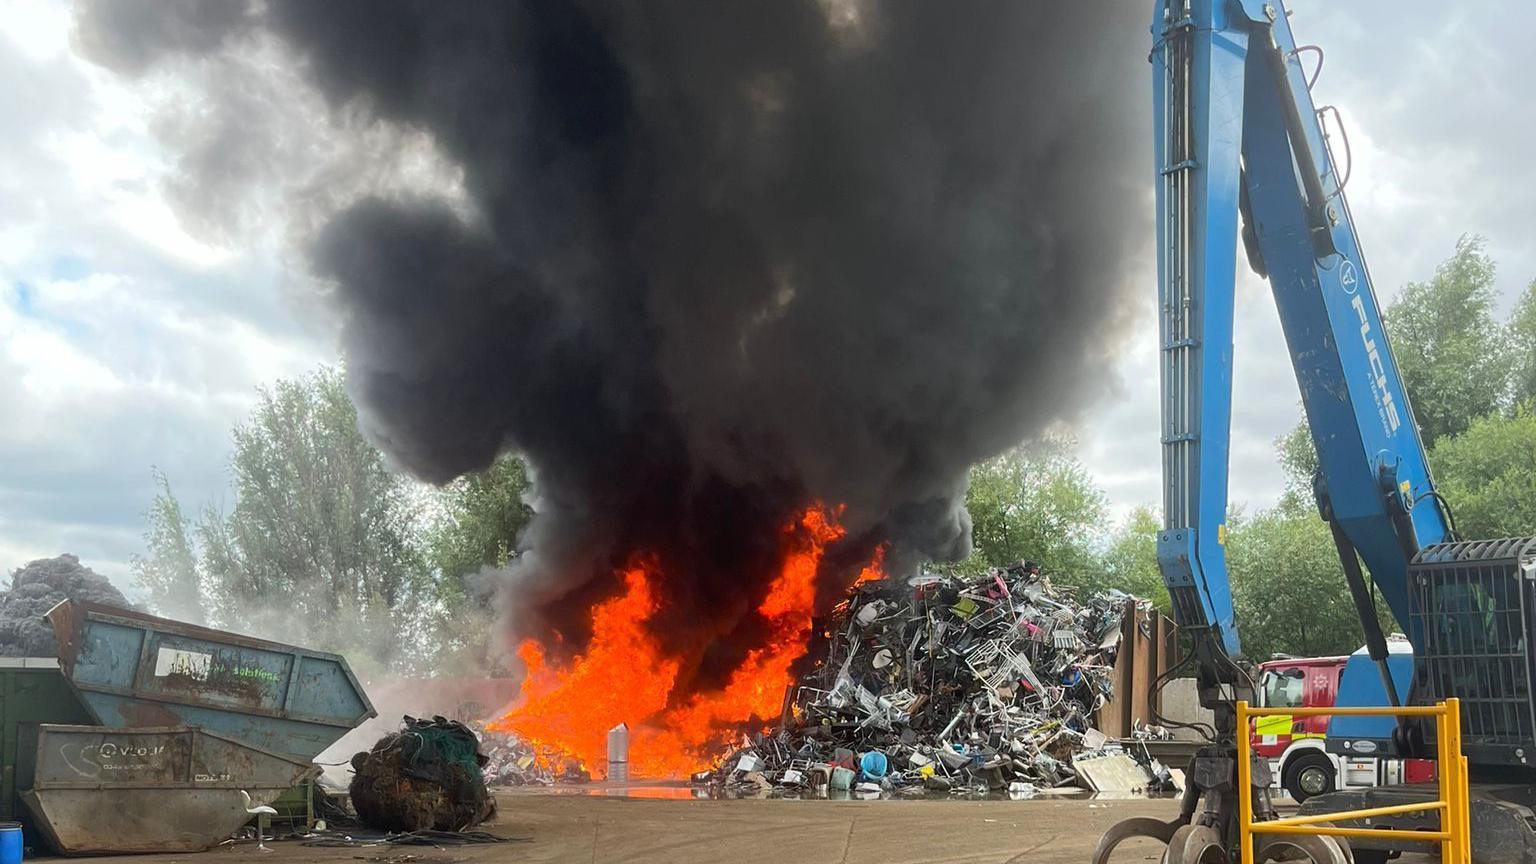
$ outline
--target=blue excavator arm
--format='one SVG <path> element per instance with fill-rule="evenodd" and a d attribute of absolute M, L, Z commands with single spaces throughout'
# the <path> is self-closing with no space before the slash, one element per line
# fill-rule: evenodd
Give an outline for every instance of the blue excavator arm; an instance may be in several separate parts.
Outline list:
<path fill-rule="evenodd" d="M 1162 364 L 1163 527 L 1158 544 L 1159 560 L 1179 624 L 1230 657 L 1241 650 L 1225 556 L 1233 356 L 1233 316 L 1239 246 L 1272 287 L 1320 464 L 1316 493 L 1358 600 L 1370 601 L 1356 561 L 1360 558 L 1396 619 L 1410 629 L 1408 565 L 1422 547 L 1451 539 L 1408 399 L 1382 324 L 1381 313 L 1336 167 L 1281 0 L 1158 0 L 1153 26 L 1157 233 Z"/>
<path fill-rule="evenodd" d="M 1156 0 L 1152 23 L 1164 517 L 1156 549 L 1177 622 L 1189 637 L 1201 703 L 1214 712 L 1208 738 L 1189 764 L 1179 818 L 1166 823 L 1144 818 L 1122 821 L 1103 836 L 1092 860 L 1104 864 L 1119 842 L 1146 835 L 1168 843 L 1167 864 L 1233 860 L 1238 856 L 1237 801 L 1248 795 L 1256 820 L 1272 817 L 1268 764 L 1254 758 L 1249 789 L 1237 789 L 1236 700 L 1254 699 L 1254 683 L 1233 659 L 1242 652 L 1226 554 L 1234 315 L 1239 253 L 1271 286 L 1320 464 L 1313 487 L 1320 514 L 1329 528 L 1387 700 L 1402 702 L 1367 576 L 1413 644 L 1417 698 L 1459 697 L 1471 759 L 1504 777 L 1535 777 L 1536 655 L 1530 652 L 1529 622 L 1536 610 L 1536 539 L 1456 543 L 1448 508 L 1436 490 L 1344 192 L 1350 168 L 1335 161 L 1302 59 L 1316 56 L 1310 79 L 1321 69 L 1322 50 L 1296 44 L 1282 0 Z M 1526 862 L 1536 862 L 1536 833 L 1528 826 L 1528 794 L 1514 786 L 1516 805 L 1490 804 L 1474 821 L 1515 827 L 1479 839 L 1488 861 L 1514 860 L 1513 846 L 1524 844 Z M 1333 837 L 1292 838 L 1285 850 L 1265 847 L 1280 840 L 1271 834 L 1258 840 L 1257 861 L 1272 852 L 1324 864 L 1348 864 L 1349 846 Z M 1423 753 L 1423 729 L 1402 722 L 1387 733 L 1399 754 Z M 1376 728 L 1339 735 L 1346 747 L 1385 736 Z M 1410 817 L 1383 816 L 1396 829 L 1416 829 Z"/>
<path fill-rule="evenodd" d="M 1237 796 L 1250 795 L 1259 818 L 1270 816 L 1268 763 L 1254 760 L 1251 790 L 1236 787 L 1236 700 L 1253 698 L 1253 682 L 1233 658 L 1242 651 L 1226 557 L 1234 314 L 1239 249 L 1272 287 L 1319 461 L 1315 490 L 1390 700 L 1399 701 L 1361 560 L 1392 613 L 1419 647 L 1418 617 L 1410 614 L 1409 566 L 1424 546 L 1451 539 L 1406 393 L 1383 327 L 1381 312 L 1332 155 L 1281 0 L 1157 0 L 1152 28 L 1162 427 L 1163 529 L 1158 536 L 1158 559 L 1180 629 L 1189 635 L 1201 703 L 1213 711 L 1212 739 L 1190 762 L 1180 817 L 1168 823 L 1130 819 L 1106 832 L 1093 859 L 1104 864 L 1117 844 L 1133 836 L 1153 836 L 1167 843 L 1169 864 L 1229 859 L 1236 850 Z M 1315 863 L 1351 860 L 1340 840 L 1313 836 L 1304 851 Z"/>

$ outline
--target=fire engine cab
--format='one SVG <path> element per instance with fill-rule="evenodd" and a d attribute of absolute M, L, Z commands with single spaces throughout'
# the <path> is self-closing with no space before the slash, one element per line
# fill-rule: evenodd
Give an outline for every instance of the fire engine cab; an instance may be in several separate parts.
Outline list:
<path fill-rule="evenodd" d="M 1268 760 L 1275 783 L 1298 802 L 1315 795 L 1342 789 L 1404 783 L 1432 782 L 1435 778 L 1433 761 L 1395 758 L 1390 752 L 1390 728 L 1371 728 L 1360 724 L 1363 718 L 1378 726 L 1381 718 L 1260 717 L 1251 740 L 1253 751 Z M 1379 668 L 1362 648 L 1349 656 L 1275 659 L 1259 665 L 1258 694 L 1261 705 L 1277 707 L 1327 707 L 1351 704 L 1386 704 Z M 1407 692 L 1413 669 L 1412 647 L 1407 640 L 1395 634 L 1389 642 L 1389 666 L 1401 692 Z"/>

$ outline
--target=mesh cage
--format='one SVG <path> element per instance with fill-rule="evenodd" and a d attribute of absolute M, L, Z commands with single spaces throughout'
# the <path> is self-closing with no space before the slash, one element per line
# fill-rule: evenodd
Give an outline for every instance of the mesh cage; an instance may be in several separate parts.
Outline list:
<path fill-rule="evenodd" d="M 1464 751 L 1474 763 L 1520 766 L 1536 756 L 1536 713 L 1532 700 L 1533 655 L 1527 627 L 1536 615 L 1536 540 L 1528 539 L 1442 544 L 1426 548 L 1412 563 L 1409 577 L 1414 588 L 1413 629 L 1422 641 L 1416 681 L 1420 701 L 1435 701 L 1454 696 L 1462 701 Z"/>

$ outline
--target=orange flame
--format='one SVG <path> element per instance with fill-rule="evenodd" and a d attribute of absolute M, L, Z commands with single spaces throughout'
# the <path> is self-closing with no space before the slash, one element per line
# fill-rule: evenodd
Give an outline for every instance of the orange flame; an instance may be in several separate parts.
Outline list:
<path fill-rule="evenodd" d="M 632 776 L 684 776 L 700 768 L 731 733 L 756 723 L 760 725 L 779 717 L 786 688 L 793 682 L 792 667 L 807 651 L 816 599 L 816 577 L 826 546 L 846 535 L 838 520 L 841 512 L 816 504 L 785 528 L 785 555 L 779 571 L 757 611 L 767 624 L 767 639 L 748 653 L 720 690 L 690 694 L 676 692 L 681 658 L 667 657 L 647 625 L 662 601 L 652 593 L 656 562 L 646 560 L 624 572 L 624 593 L 596 605 L 592 611 L 592 637 L 585 650 L 563 666 L 551 667 L 544 646 L 529 639 L 517 651 L 528 668 L 517 706 L 490 728 L 515 733 L 536 747 L 552 765 L 574 758 L 599 775 L 606 760 L 606 731 L 623 721 L 631 725 L 630 772 Z M 883 548 L 859 574 L 859 581 L 880 577 Z"/>
<path fill-rule="evenodd" d="M 852 584 L 856 586 L 871 581 L 876 581 L 886 578 L 884 567 L 884 560 L 886 552 L 886 545 L 877 547 L 871 560 L 860 572 Z"/>

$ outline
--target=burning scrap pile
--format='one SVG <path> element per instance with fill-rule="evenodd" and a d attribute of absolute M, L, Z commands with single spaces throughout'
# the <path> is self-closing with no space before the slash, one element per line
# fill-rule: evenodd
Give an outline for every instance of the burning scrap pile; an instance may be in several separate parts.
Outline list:
<path fill-rule="evenodd" d="M 384 736 L 369 751 L 355 754 L 351 761 L 355 773 L 350 785 L 351 800 L 359 818 L 367 825 L 384 830 L 410 832 L 425 830 L 461 831 L 486 820 L 495 812 L 495 803 L 486 786 L 482 768 L 487 763 L 475 734 L 463 724 L 440 717 L 422 720 L 406 716 L 401 731 Z"/>
<path fill-rule="evenodd" d="M 1053 587 L 1037 566 L 1027 562 L 977 578 L 926 576 L 909 581 L 885 579 L 855 585 L 848 600 L 834 610 L 823 662 L 799 683 L 790 726 L 758 737 L 724 759 L 716 770 L 695 775 L 695 780 L 724 790 L 776 787 L 788 790 L 851 789 L 868 793 L 893 790 L 1028 793 L 1036 788 L 1069 785 L 1083 773 L 1082 758 L 1102 754 L 1107 739 L 1092 726 L 1095 713 L 1114 695 L 1111 677 L 1125 607 L 1138 601 L 1120 592 L 1103 593 L 1084 605 Z"/>
<path fill-rule="evenodd" d="M 488 468 L 505 452 L 527 459 L 541 504 L 496 584 L 528 674 L 518 706 L 496 724 L 600 772 L 607 729 L 634 725 L 634 777 L 685 775 L 737 728 L 777 717 L 825 601 L 876 554 L 895 570 L 970 553 L 965 473 L 1009 443 L 1040 435 L 1096 393 L 1124 316 L 1107 315 L 1132 288 L 1142 208 L 1126 208 L 1126 190 L 1141 188 L 1139 50 L 1146 25 L 1136 4 L 685 3 L 667 10 L 615 3 L 395 4 L 271 0 L 228 4 L 79 4 L 80 47 L 95 62 L 136 81 L 174 74 L 178 87 L 202 83 L 210 111 L 174 119 L 178 195 L 186 220 L 227 238 L 253 207 L 284 220 L 333 316 L 361 428 L 401 467 L 434 484 Z M 954 710 L 963 715 L 945 741 L 1023 727 L 1011 710 L 1059 722 L 1030 746 L 1049 754 L 1083 721 L 1017 684 L 982 716 L 972 704 L 974 668 L 998 675 L 1017 643 L 926 600 L 861 595 L 854 605 L 889 599 L 894 609 L 860 628 L 848 686 L 800 709 L 854 727 L 861 692 L 889 702 L 854 738 L 906 731 L 938 741 Z M 1063 686 L 1036 642 L 1025 651 L 1039 685 L 1090 710 L 1102 677 L 1089 662 L 1072 665 L 1083 681 Z M 272 159 L 208 159 L 208 143 L 242 139 Z M 923 655 L 897 640 L 925 634 Z M 981 623 L 998 603 L 973 599 Z M 888 621 L 906 609 L 923 621 Z"/>
<path fill-rule="evenodd" d="M 516 734 L 490 729 L 477 728 L 486 761 L 482 770 L 486 783 L 493 786 L 524 786 L 528 785 L 549 786 L 557 782 L 590 782 L 591 776 L 577 759 L 567 757 L 556 751 L 542 752 Z"/>

